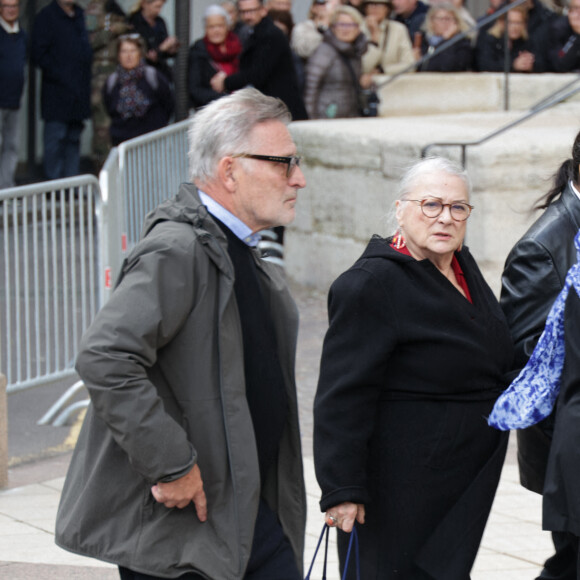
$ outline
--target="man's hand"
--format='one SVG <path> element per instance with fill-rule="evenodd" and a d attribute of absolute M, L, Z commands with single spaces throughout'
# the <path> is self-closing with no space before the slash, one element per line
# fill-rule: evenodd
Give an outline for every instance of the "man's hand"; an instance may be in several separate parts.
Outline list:
<path fill-rule="evenodd" d="M 337 527 L 343 531 L 348 533 L 352 531 L 355 520 L 364 525 L 365 519 L 365 509 L 363 504 L 357 504 L 349 502 L 344 502 L 327 510 L 325 518 L 327 524 L 332 527 Z"/>
<path fill-rule="evenodd" d="M 182 509 L 186 507 L 193 501 L 198 517 L 201 522 L 207 521 L 207 503 L 205 494 L 203 488 L 203 483 L 199 467 L 196 464 L 189 473 L 174 481 L 165 483 L 159 482 L 150 489 L 156 501 L 163 504 L 168 508 L 176 507 Z"/>

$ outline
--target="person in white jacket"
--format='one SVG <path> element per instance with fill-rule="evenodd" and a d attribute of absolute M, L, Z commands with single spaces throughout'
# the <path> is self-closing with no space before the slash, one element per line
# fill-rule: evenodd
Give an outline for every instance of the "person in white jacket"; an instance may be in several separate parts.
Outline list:
<path fill-rule="evenodd" d="M 383 74 L 393 75 L 398 73 L 415 62 L 412 47 L 406 27 L 401 23 L 388 19 L 392 9 L 391 0 L 365 0 L 364 5 L 366 34 L 369 41 L 368 49 L 363 58 L 363 71 L 366 75 Z"/>

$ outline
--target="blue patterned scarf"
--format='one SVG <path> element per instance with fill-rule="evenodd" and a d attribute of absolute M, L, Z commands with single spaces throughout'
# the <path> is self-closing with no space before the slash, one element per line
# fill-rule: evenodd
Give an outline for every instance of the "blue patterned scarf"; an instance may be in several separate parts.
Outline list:
<path fill-rule="evenodd" d="M 488 424 L 500 430 L 523 429 L 537 423 L 550 415 L 560 389 L 560 378 L 564 363 L 565 352 L 564 333 L 564 313 L 566 301 L 571 287 L 580 295 L 580 230 L 574 240 L 577 251 L 577 263 L 571 267 L 567 275 L 564 286 L 557 298 L 548 316 L 545 328 L 529 360 L 518 376 L 497 400 L 488 419 Z"/>

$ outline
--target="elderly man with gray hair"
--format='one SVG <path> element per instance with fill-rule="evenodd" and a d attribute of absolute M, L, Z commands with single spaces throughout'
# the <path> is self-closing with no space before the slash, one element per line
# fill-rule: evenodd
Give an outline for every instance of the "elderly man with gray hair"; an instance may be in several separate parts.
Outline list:
<path fill-rule="evenodd" d="M 143 237 L 124 263 L 117 287 L 83 338 L 76 367 L 92 398 L 65 483 L 57 517 L 56 542 L 66 550 L 118 564 L 122 580 L 181 579 L 301 580 L 306 507 L 294 372 L 298 314 L 279 267 L 260 259 L 255 249 L 260 230 L 293 221 L 297 191 L 306 184 L 288 127 L 290 116 L 283 102 L 247 88 L 209 104 L 193 118 L 190 134 L 191 183 L 182 185 L 176 197 L 158 206 L 146 219 Z"/>

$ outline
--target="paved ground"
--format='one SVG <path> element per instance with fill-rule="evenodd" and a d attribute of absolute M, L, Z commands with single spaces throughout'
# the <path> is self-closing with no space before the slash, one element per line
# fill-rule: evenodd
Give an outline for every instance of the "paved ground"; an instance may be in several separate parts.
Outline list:
<path fill-rule="evenodd" d="M 93 579 L 106 580 L 118 578 L 115 568 L 96 561 L 70 554 L 56 547 L 53 540 L 54 518 L 70 454 L 63 455 L 15 467 L 10 470 L 9 489 L 0 492 L 0 578 L 7 580 L 42 579 L 46 580 Z M 539 571 L 542 563 L 552 550 L 549 535 L 541 530 L 541 498 L 525 490 L 519 485 L 513 445 L 511 445 L 498 492 L 486 532 L 472 575 L 472 580 L 533 580 Z M 314 552 L 322 524 L 322 518 L 317 505 L 319 492 L 313 470 L 311 437 L 312 431 L 311 408 L 318 370 L 321 342 L 326 328 L 325 296 L 294 287 L 301 314 L 297 371 L 309 507 L 307 531 L 306 563 L 307 567 Z M 335 550 L 332 546 L 329 561 L 329 580 L 337 580 Z M 313 580 L 322 577 L 318 565 Z"/>

